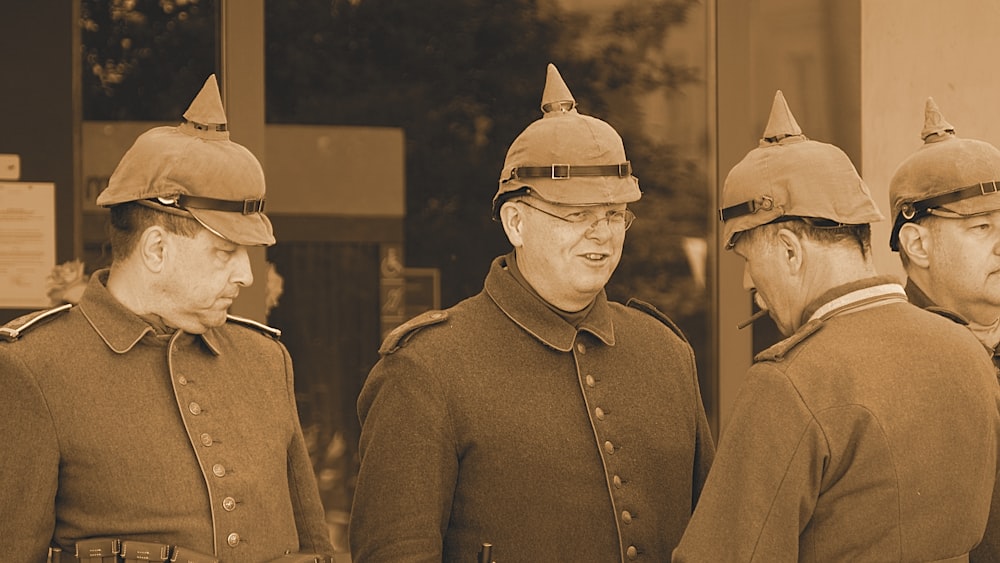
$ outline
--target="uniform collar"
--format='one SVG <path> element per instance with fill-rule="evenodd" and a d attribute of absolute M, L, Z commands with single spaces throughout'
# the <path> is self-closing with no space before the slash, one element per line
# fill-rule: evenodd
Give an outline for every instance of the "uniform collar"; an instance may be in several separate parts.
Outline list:
<path fill-rule="evenodd" d="M 610 305 L 603 290 L 596 296 L 595 301 L 587 317 L 575 328 L 517 281 L 507 267 L 507 261 L 513 259 L 513 253 L 494 259 L 484 285 L 486 293 L 511 320 L 537 339 L 556 350 L 567 352 L 571 350 L 579 330 L 589 332 L 611 347 L 615 344 L 615 338 Z"/>
<path fill-rule="evenodd" d="M 908 278 L 906 282 L 905 289 L 908 299 L 911 303 L 921 308 L 935 312 L 952 320 L 962 325 L 969 326 L 969 320 L 957 312 L 953 310 L 937 305 L 913 280 Z"/>
<path fill-rule="evenodd" d="M 119 354 L 127 353 L 147 334 L 155 334 L 155 330 L 150 324 L 128 309 L 110 294 L 106 286 L 109 273 L 108 268 L 94 272 L 81 298 L 78 308 L 95 331 L 112 351 Z M 212 329 L 202 335 L 188 335 L 179 329 L 170 340 L 173 341 L 185 336 L 202 340 L 213 354 L 218 355 L 217 338 Z"/>
<path fill-rule="evenodd" d="M 906 301 L 906 295 L 903 287 L 892 276 L 874 276 L 838 286 L 826 291 L 815 300 L 803 311 L 802 318 L 803 325 L 813 319 L 826 318 L 848 311 L 882 302 L 895 301 Z"/>

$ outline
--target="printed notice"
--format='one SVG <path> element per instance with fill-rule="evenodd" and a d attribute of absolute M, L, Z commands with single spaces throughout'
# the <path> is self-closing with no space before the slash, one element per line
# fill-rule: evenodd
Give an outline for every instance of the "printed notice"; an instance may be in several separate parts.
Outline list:
<path fill-rule="evenodd" d="M 55 265 L 55 187 L 54 183 L 0 182 L 0 308 L 36 308 L 49 306 L 46 283 L 49 275 Z"/>

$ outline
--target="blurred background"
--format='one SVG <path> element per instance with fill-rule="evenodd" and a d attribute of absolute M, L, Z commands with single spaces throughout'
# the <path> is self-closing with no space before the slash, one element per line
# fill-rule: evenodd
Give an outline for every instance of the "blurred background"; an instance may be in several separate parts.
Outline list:
<path fill-rule="evenodd" d="M 155 125 L 175 124 L 209 75 L 218 75 L 234 140 L 249 147 L 263 163 L 268 181 L 267 208 L 279 243 L 253 252 L 256 284 L 241 295 L 232 312 L 278 326 L 295 362 L 299 406 L 335 541 L 348 559 L 345 533 L 358 461 L 355 400 L 385 332 L 426 309 L 449 307 L 479 291 L 491 260 L 510 249 L 489 211 L 508 144 L 537 117 L 547 64 L 555 63 L 584 113 L 604 119 L 619 131 L 643 191 L 620 265 L 607 290 L 613 300 L 635 297 L 651 302 L 677 322 L 695 349 L 706 411 L 717 436 L 752 355 L 780 338 L 769 319 L 738 332 L 734 325 L 753 314 L 738 258 L 719 250 L 716 195 L 730 167 L 758 143 L 776 89 L 782 89 L 807 136 L 843 147 L 867 180 L 884 211 L 888 207 L 886 183 L 895 165 L 918 146 L 924 99 L 932 94 L 961 135 L 1000 142 L 1000 116 L 992 97 L 1000 80 L 988 69 L 999 49 L 988 41 L 1000 18 L 1000 4 L 987 0 L 786 0 L 158 0 L 43 0 L 5 5 L 0 30 L 4 85 L 0 93 L 0 260 L 0 285 L 35 276 L 23 298 L 0 305 L 0 323 L 50 302 L 45 275 L 56 265 L 81 260 L 84 276 L 109 264 L 105 212 L 93 202 L 136 135 Z M 53 186 L 51 253 L 29 252 L 11 241 L 11 204 L 3 195 L 33 185 Z M 887 247 L 888 226 L 875 228 L 876 263 L 885 274 L 902 272 Z"/>

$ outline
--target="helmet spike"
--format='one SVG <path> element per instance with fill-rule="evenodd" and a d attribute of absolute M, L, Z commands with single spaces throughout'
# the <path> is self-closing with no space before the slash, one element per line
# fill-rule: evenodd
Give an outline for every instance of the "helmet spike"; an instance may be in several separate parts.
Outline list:
<path fill-rule="evenodd" d="M 768 122 L 763 135 L 763 140 L 767 142 L 777 142 L 786 137 L 798 136 L 802 135 L 802 131 L 794 116 L 790 110 L 781 90 L 777 90 L 773 102 Z"/>
<path fill-rule="evenodd" d="M 946 121 L 937 105 L 932 97 L 928 97 L 925 104 L 924 119 L 924 127 L 921 133 L 921 137 L 926 143 L 937 142 L 944 139 L 955 136 L 955 127 Z"/>
<path fill-rule="evenodd" d="M 575 111 L 576 101 L 554 64 L 549 63 L 547 67 L 547 72 L 546 81 L 542 97 L 541 106 L 543 114 L 547 115 Z"/>
<path fill-rule="evenodd" d="M 221 99 L 220 92 L 215 74 L 211 74 L 183 116 L 186 121 L 180 129 L 194 136 L 209 139 L 229 139 L 226 114 Z"/>

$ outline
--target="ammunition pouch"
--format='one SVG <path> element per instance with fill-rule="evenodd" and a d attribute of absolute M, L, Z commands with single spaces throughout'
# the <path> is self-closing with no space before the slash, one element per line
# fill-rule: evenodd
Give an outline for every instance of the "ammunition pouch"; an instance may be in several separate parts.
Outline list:
<path fill-rule="evenodd" d="M 101 538 L 77 542 L 75 556 L 63 552 L 58 548 L 51 548 L 50 553 L 50 563 L 219 563 L 218 559 L 211 555 L 204 554 L 181 546 L 173 546 L 161 543 Z M 323 555 L 311 553 L 299 553 L 295 554 L 286 554 L 267 563 L 326 563 L 327 559 Z"/>
<path fill-rule="evenodd" d="M 101 538 L 77 542 L 75 558 L 62 553 L 58 561 L 53 557 L 52 563 L 215 563 L 220 563 L 214 556 L 205 554 L 180 546 L 173 546 L 161 543 Z M 53 549 L 53 555 L 59 550 Z"/>

